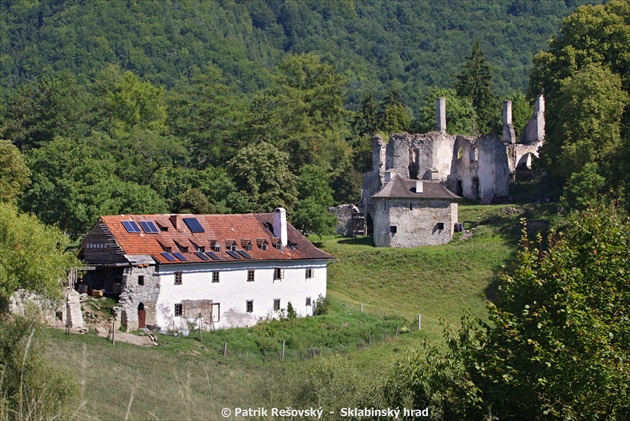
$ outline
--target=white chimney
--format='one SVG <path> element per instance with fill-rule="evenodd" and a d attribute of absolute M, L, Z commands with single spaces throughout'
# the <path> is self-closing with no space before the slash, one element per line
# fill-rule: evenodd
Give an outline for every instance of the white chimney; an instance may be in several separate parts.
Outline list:
<path fill-rule="evenodd" d="M 284 208 L 276 208 L 274 211 L 274 223 L 273 227 L 274 235 L 279 238 L 281 243 L 283 247 L 286 247 L 288 242 L 287 231 L 286 212 Z"/>
<path fill-rule="evenodd" d="M 423 192 L 423 181 L 421 180 L 416 180 L 416 193 L 418 194 L 422 194 Z"/>

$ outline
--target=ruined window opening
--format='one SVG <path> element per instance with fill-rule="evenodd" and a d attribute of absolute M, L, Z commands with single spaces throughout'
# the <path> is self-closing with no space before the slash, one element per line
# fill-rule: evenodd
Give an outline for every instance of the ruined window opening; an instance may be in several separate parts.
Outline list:
<path fill-rule="evenodd" d="M 144 285 L 145 283 L 144 275 L 139 275 L 138 278 L 138 285 Z"/>
<path fill-rule="evenodd" d="M 312 305 L 312 302 L 311 297 L 307 297 L 306 300 L 306 305 L 307 307 Z"/>
<path fill-rule="evenodd" d="M 274 299 L 273 306 L 274 311 L 279 311 L 280 309 L 280 299 Z"/>
<path fill-rule="evenodd" d="M 471 149 L 470 156 L 470 160 L 474 162 L 474 161 L 478 161 L 479 157 L 479 152 L 478 148 L 474 147 Z"/>
<path fill-rule="evenodd" d="M 247 279 L 248 282 L 253 282 L 254 280 L 254 270 L 248 270 Z"/>
<path fill-rule="evenodd" d="M 413 203 L 409 203 L 409 210 L 412 211 L 413 211 Z"/>
<path fill-rule="evenodd" d="M 177 285 L 182 285 L 182 282 L 183 276 L 182 272 L 175 272 L 174 277 L 175 277 L 175 281 L 174 284 Z"/>
<path fill-rule="evenodd" d="M 439 230 L 443 230 L 444 228 L 444 223 L 440 222 L 441 223 L 437 223 L 437 229 Z"/>
<path fill-rule="evenodd" d="M 306 269 L 306 279 L 310 279 L 314 277 L 314 270 L 312 269 Z"/>
<path fill-rule="evenodd" d="M 178 317 L 182 315 L 183 313 L 183 308 L 182 304 L 179 303 L 174 305 L 174 312 L 176 317 Z"/>
<path fill-rule="evenodd" d="M 273 279 L 276 280 L 280 280 L 284 278 L 284 270 L 281 268 L 275 268 L 274 271 L 274 275 Z"/>
<path fill-rule="evenodd" d="M 246 312 L 248 313 L 252 313 L 253 311 L 253 300 L 247 300 L 246 303 Z"/>
<path fill-rule="evenodd" d="M 219 273 L 221 273 L 217 271 L 212 273 L 212 283 L 219 283 Z"/>
<path fill-rule="evenodd" d="M 390 234 L 396 234 L 397 232 L 397 226 L 392 226 L 388 227 L 390 228 Z"/>
<path fill-rule="evenodd" d="M 461 147 L 459 147 L 457 153 L 457 159 L 460 160 L 463 158 L 464 152 L 463 148 Z"/>

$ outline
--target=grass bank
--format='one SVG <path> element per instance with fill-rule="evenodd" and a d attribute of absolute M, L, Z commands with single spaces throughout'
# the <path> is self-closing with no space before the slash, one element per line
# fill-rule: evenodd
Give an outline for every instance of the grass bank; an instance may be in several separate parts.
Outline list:
<path fill-rule="evenodd" d="M 220 419 L 221 408 L 313 405 L 334 408 L 339 405 L 350 405 L 382 379 L 406 348 L 416 347 L 423 340 L 442 341 L 439 319 L 455 325 L 465 312 L 484 318 L 486 299 L 495 295 L 500 271 L 514 259 L 520 234 L 520 220 L 527 217 L 531 228 L 544 232 L 561 223 L 554 205 L 531 205 L 460 206 L 460 218 L 469 232 L 459 235 L 448 245 L 407 249 L 374 248 L 369 238 L 352 239 L 336 237 L 311 238 L 317 245 L 337 258 L 329 267 L 328 295 L 331 299 L 331 311 L 329 315 L 286 321 L 273 321 L 250 328 L 225 330 L 185 338 L 159 337 L 161 347 L 145 348 L 119 343 L 115 346 L 94 334 L 66 336 L 62 331 L 49 331 L 48 354 L 55 362 L 72 370 L 80 381 L 85 406 L 80 412 L 80 418 L 117 419 Z M 418 313 L 422 315 L 422 331 L 416 331 Z M 282 342 L 285 342 L 285 359 L 281 361 Z M 223 357 L 224 343 L 228 343 L 228 355 Z M 409 329 L 409 333 L 396 335 L 403 327 Z"/>

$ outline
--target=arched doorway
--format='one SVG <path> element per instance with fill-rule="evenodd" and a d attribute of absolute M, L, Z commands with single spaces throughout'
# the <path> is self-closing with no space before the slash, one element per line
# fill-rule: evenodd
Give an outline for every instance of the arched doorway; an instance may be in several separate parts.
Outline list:
<path fill-rule="evenodd" d="M 146 326 L 146 314 L 143 302 L 138 305 L 138 327 L 139 329 L 147 327 Z"/>

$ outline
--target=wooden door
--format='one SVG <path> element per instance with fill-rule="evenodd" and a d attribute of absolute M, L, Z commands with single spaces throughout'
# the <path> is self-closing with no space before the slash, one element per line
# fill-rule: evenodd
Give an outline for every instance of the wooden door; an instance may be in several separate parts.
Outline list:
<path fill-rule="evenodd" d="M 138 327 L 139 329 L 147 327 L 146 326 L 146 314 L 143 303 L 141 303 L 138 307 Z"/>

